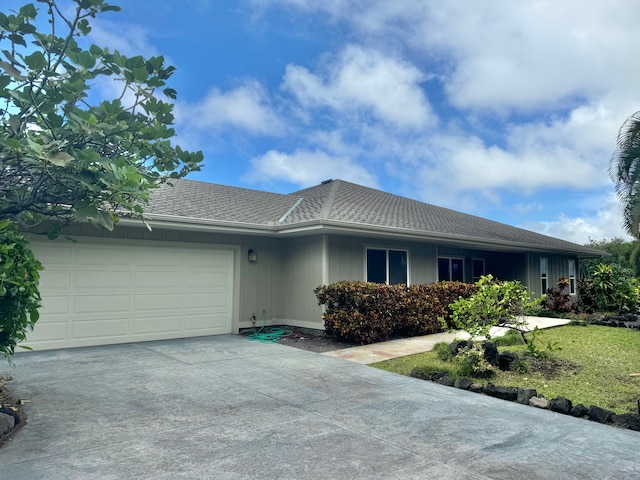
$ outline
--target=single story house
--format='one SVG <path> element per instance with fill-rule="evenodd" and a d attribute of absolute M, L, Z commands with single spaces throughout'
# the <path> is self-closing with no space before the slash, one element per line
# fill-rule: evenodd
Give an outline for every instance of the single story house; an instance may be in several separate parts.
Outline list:
<path fill-rule="evenodd" d="M 602 255 L 601 251 L 511 226 L 335 179 L 287 195 L 181 179 L 155 190 L 145 215 L 150 230 L 138 219 L 122 219 L 111 233 L 85 224 L 74 224 L 54 242 L 34 235 L 31 240 L 37 256 L 45 266 L 41 279 L 42 306 L 40 319 L 25 343 L 36 350 L 233 333 L 263 322 L 323 329 L 322 312 L 313 291 L 318 285 L 347 280 L 416 284 L 445 280 L 472 282 L 487 272 L 501 279 L 517 279 L 539 294 L 562 277 L 568 278 L 575 294 L 578 259 Z"/>

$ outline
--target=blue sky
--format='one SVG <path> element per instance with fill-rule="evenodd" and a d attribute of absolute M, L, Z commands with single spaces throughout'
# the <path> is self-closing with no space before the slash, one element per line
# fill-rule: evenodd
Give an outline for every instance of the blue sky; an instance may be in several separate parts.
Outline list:
<path fill-rule="evenodd" d="M 129 55 L 164 55 L 177 69 L 171 85 L 179 91 L 176 106 L 176 144 L 205 153 L 205 167 L 190 178 L 231 185 L 288 193 L 335 177 L 577 242 L 624 236 L 618 222 L 618 205 L 607 169 L 618 129 L 626 117 L 640 108 L 640 65 L 635 60 L 640 39 L 640 3 L 618 0 L 516 2 L 508 0 L 245 0 L 112 0 L 123 12 L 105 14 L 96 19 L 91 41 Z"/>

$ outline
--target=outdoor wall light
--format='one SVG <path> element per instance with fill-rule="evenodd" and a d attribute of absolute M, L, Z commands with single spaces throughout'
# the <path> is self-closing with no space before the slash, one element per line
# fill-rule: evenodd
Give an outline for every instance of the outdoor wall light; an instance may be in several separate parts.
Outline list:
<path fill-rule="evenodd" d="M 248 261 L 253 263 L 257 261 L 257 254 L 254 250 L 250 249 L 248 251 Z"/>

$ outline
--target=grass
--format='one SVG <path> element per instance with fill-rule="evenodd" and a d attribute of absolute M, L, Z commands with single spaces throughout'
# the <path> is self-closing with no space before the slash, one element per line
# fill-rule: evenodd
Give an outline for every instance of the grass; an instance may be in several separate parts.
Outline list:
<path fill-rule="evenodd" d="M 640 331 L 592 325 L 586 326 L 571 326 L 540 330 L 536 344 L 541 350 L 549 344 L 557 344 L 561 349 L 536 357 L 526 355 L 526 348 L 519 340 L 517 334 L 498 340 L 500 351 L 509 350 L 519 353 L 524 362 L 527 372 L 498 372 L 489 380 L 496 385 L 532 388 L 549 399 L 560 396 L 570 399 L 574 404 L 595 405 L 619 413 L 638 413 L 638 401 L 640 397 L 640 377 L 632 377 L 631 374 L 640 374 Z M 407 375 L 416 367 L 426 372 L 444 371 L 454 378 L 459 376 L 459 367 L 456 363 L 439 359 L 437 351 L 376 363 L 374 367 Z"/>

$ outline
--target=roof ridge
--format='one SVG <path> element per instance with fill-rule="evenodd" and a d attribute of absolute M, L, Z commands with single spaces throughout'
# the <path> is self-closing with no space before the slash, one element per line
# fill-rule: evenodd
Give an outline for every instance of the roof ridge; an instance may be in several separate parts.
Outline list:
<path fill-rule="evenodd" d="M 330 212 L 333 205 L 337 193 L 338 183 L 342 181 L 338 179 L 331 181 L 331 188 L 328 194 L 321 210 L 319 214 L 320 218 L 323 219 L 328 218 Z"/>

